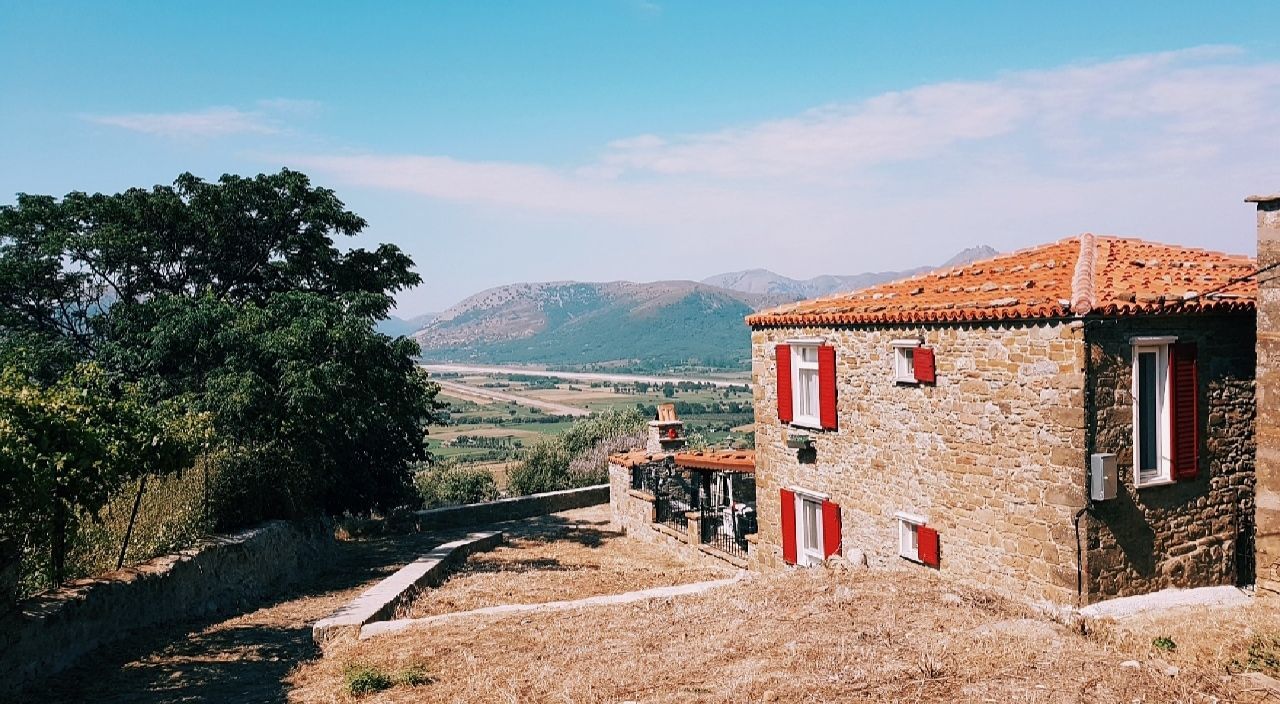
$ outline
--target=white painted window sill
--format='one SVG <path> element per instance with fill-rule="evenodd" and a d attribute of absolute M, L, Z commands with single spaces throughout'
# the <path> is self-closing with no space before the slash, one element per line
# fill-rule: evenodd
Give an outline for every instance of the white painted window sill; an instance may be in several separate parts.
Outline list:
<path fill-rule="evenodd" d="M 816 419 L 797 419 L 790 422 L 790 427 L 803 430 L 821 431 L 823 429 L 821 426 L 820 420 Z"/>
<path fill-rule="evenodd" d="M 914 386 L 919 384 L 918 380 L 912 377 L 910 378 L 900 377 L 894 379 L 894 382 L 901 385 L 912 385 Z"/>
<path fill-rule="evenodd" d="M 1139 481 L 1135 483 L 1135 488 L 1139 489 L 1143 489 L 1167 486 L 1177 484 L 1176 480 L 1169 478 L 1158 478 L 1149 480 Z"/>

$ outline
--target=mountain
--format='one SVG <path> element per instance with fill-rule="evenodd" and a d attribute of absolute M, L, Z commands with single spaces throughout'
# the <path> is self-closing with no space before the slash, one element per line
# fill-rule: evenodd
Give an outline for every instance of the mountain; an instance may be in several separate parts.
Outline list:
<path fill-rule="evenodd" d="M 433 322 L 415 335 L 423 350 L 423 358 L 494 363 L 533 363 L 579 365 L 617 362 L 630 365 L 673 365 L 685 363 L 725 367 L 743 367 L 750 352 L 743 317 L 754 311 L 792 299 L 786 297 L 737 292 L 689 281 L 667 281 L 648 283 L 618 282 L 565 282 L 521 283 L 493 288 L 471 296 L 440 314 Z"/>
<path fill-rule="evenodd" d="M 439 314 L 435 313 L 428 313 L 408 318 L 402 318 L 391 315 L 375 324 L 378 332 L 394 337 L 411 335 L 429 325 Z"/>
<path fill-rule="evenodd" d="M 947 268 L 998 255 L 997 250 L 985 245 L 965 249 L 938 267 L 925 266 L 901 271 L 872 272 L 850 275 L 822 275 L 804 280 L 793 279 L 765 269 L 756 269 L 720 274 L 702 280 L 703 284 L 749 293 L 787 296 L 800 300 L 855 290 L 931 271 L 937 268 Z"/>
<path fill-rule="evenodd" d="M 729 368 L 747 368 L 751 344 L 744 320 L 749 313 L 782 303 L 855 289 L 934 269 L 924 267 L 900 272 L 881 272 L 844 276 L 819 276 L 801 282 L 761 269 L 718 275 L 704 281 L 616 282 L 582 282 L 568 281 L 512 284 L 488 289 L 463 300 L 436 316 L 414 333 L 426 360 L 505 364 L 540 364 L 574 366 L 599 364 L 656 369 L 688 364 Z M 989 246 L 966 249 L 943 265 L 952 266 L 996 254 Z"/>

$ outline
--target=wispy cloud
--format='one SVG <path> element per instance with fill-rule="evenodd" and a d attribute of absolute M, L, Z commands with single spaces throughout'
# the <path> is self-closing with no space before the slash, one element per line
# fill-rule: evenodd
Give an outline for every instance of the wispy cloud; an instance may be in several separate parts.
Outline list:
<path fill-rule="evenodd" d="M 255 109 L 249 110 L 226 106 L 215 106 L 192 111 L 112 114 L 82 114 L 83 119 L 89 122 L 167 138 L 213 138 L 240 135 L 276 135 L 287 131 L 283 117 L 308 117 L 319 111 L 322 105 L 317 101 L 282 98 L 259 100 Z"/>
<path fill-rule="evenodd" d="M 366 154 L 292 154 L 286 161 L 349 184 L 409 192 L 494 213 L 545 213 L 610 221 L 618 230 L 643 228 L 678 245 L 689 256 L 740 256 L 724 246 L 748 238 L 780 235 L 808 247 L 787 248 L 772 261 L 799 274 L 816 269 L 856 270 L 920 259 L 886 243 L 898 241 L 944 254 L 979 241 L 1012 247 L 1085 230 L 1114 231 L 1239 250 L 1243 247 L 1215 242 L 1215 224 L 1246 190 L 1274 186 L 1256 181 L 1275 178 L 1274 155 L 1280 152 L 1280 64 L 1253 61 L 1232 47 L 1207 47 L 1034 71 L 1009 72 L 984 81 L 943 82 L 815 108 L 790 117 L 689 135 L 640 134 L 602 145 L 598 159 L 568 167 L 502 161 L 469 161 L 446 155 Z M 852 263 L 838 266 L 812 258 L 812 245 Z M 922 217 L 922 212 L 944 212 L 945 227 Z"/>

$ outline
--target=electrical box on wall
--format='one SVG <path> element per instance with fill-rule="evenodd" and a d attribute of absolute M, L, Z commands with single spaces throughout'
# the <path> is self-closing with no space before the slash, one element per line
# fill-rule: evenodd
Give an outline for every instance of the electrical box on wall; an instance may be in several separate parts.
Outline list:
<path fill-rule="evenodd" d="M 1092 500 L 1097 501 L 1111 500 L 1116 497 L 1118 480 L 1116 455 L 1112 453 L 1093 453 L 1091 457 L 1090 486 L 1090 495 Z"/>

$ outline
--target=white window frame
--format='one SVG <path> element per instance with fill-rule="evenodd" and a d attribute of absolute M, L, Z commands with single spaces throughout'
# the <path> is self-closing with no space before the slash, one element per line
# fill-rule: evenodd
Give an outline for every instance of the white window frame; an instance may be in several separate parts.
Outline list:
<path fill-rule="evenodd" d="M 1172 336 L 1131 337 L 1130 342 L 1132 347 L 1131 382 L 1133 449 L 1133 476 L 1136 489 L 1174 484 L 1172 474 L 1170 424 L 1171 405 L 1170 348 L 1178 339 Z M 1156 358 L 1156 416 L 1153 420 L 1156 440 L 1156 467 L 1145 469 L 1142 465 L 1141 425 L 1143 412 L 1139 386 L 1139 371 L 1140 361 L 1145 354 L 1154 354 Z"/>
<path fill-rule="evenodd" d="M 830 499 L 828 495 L 794 487 L 790 488 L 794 494 L 796 561 L 797 566 L 810 567 L 822 565 L 825 561 L 823 554 L 825 542 L 823 526 L 822 503 Z M 811 547 L 806 538 L 805 509 L 806 503 L 812 505 L 816 514 L 815 544 Z"/>
<path fill-rule="evenodd" d="M 919 339 L 897 339 L 890 343 L 893 349 L 893 379 L 896 384 L 918 384 L 914 369 L 914 351 L 923 345 Z"/>
<path fill-rule="evenodd" d="M 899 556 L 910 561 L 923 564 L 919 556 L 918 529 L 927 524 L 927 519 L 920 516 L 903 512 L 895 512 L 895 519 L 898 525 L 898 552 Z"/>
<path fill-rule="evenodd" d="M 791 425 L 814 429 L 821 429 L 820 407 L 818 347 L 825 341 L 816 339 L 787 340 L 791 355 L 791 383 L 793 416 Z M 800 379 L 802 370 L 812 372 L 813 378 L 809 400 L 802 399 Z M 802 361 L 804 349 L 812 349 L 813 362 Z M 801 413 L 807 406 L 812 413 Z"/>

